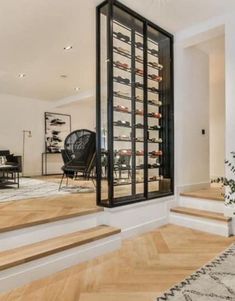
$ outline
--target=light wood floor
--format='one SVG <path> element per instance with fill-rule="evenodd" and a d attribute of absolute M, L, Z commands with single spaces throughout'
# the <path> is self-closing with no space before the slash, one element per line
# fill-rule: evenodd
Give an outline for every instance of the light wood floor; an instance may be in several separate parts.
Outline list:
<path fill-rule="evenodd" d="M 73 267 L 41 280 L 35 282 L 6 294 L 0 296 L 0 301 L 108 301 L 146 301 L 155 300 L 156 296 L 180 281 L 197 269 L 215 257 L 232 243 L 235 242 L 235 238 L 226 238 L 197 231 L 190 229 L 172 225 L 168 225 L 156 230 L 129 240 L 125 240 L 121 249 L 83 264 Z"/>
<path fill-rule="evenodd" d="M 219 186 L 213 185 L 211 187 L 207 189 L 203 189 L 195 191 L 189 192 L 181 193 L 182 196 L 187 196 L 197 198 L 212 199 L 210 200 L 224 201 L 224 199 L 223 195 L 224 189 Z"/>
<path fill-rule="evenodd" d="M 57 195 L 44 198 L 29 199 L 9 202 L 0 203 L 0 232 L 6 229 L 16 229 L 23 224 L 36 224 L 43 220 L 51 221 L 58 218 L 62 218 L 68 216 L 72 216 L 83 212 L 89 210 L 93 211 L 95 209 L 99 209 L 96 205 L 96 196 L 95 191 L 91 193 L 84 193 L 64 195 L 59 196 Z M 61 177 L 40 177 L 40 179 L 51 181 L 59 182 Z M 87 182 L 76 182 L 76 186 L 81 184 L 90 187 L 93 185 L 91 181 Z"/>

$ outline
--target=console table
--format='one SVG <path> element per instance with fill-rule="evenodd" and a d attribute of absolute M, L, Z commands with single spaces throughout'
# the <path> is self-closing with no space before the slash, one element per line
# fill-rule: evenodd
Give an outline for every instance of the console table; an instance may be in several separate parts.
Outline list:
<path fill-rule="evenodd" d="M 16 166 L 14 165 L 0 165 L 0 188 L 3 187 L 7 186 L 16 185 L 19 189 L 19 171 L 18 171 Z"/>
<path fill-rule="evenodd" d="M 60 173 L 48 173 L 48 156 L 55 155 L 60 156 L 61 158 L 61 154 L 60 152 L 54 153 L 45 152 L 43 153 L 42 154 L 42 159 L 41 157 L 42 163 L 42 174 L 43 176 L 52 175 L 61 175 L 61 171 Z M 61 166 L 62 168 L 62 163 Z"/>

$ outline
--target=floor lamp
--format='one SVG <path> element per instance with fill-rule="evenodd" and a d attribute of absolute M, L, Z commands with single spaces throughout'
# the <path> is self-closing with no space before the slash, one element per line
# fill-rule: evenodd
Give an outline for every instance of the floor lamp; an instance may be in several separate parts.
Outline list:
<path fill-rule="evenodd" d="M 26 137 L 31 138 L 32 136 L 32 132 L 29 130 L 23 130 L 23 148 L 22 163 L 22 176 L 24 176 L 24 167 L 25 151 L 25 143 Z"/>

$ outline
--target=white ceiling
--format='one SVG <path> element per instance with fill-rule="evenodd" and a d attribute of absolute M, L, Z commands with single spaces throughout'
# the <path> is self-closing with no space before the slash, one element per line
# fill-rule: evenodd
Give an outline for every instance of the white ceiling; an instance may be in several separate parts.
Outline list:
<path fill-rule="evenodd" d="M 46 100 L 56 100 L 70 97 L 74 94 L 84 93 L 90 90 L 94 91 L 95 83 L 95 7 L 102 1 L 94 0 L 1 0 L 0 5 L 0 93 L 5 93 Z M 123 3 L 173 33 L 215 16 L 221 15 L 235 11 L 235 0 L 229 0 L 122 0 Z M 65 52 L 62 47 L 70 44 L 74 46 L 71 51 Z M 26 77 L 19 79 L 18 73 L 25 73 Z M 79 92 L 74 91 L 74 87 L 81 87 Z M 61 74 L 66 74 L 68 78 L 60 78 Z"/>

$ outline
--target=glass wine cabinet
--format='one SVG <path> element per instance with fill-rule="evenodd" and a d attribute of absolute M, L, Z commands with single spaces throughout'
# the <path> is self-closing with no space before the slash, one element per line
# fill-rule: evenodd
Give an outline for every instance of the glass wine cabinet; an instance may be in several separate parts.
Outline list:
<path fill-rule="evenodd" d="M 113 207 L 156 198 L 173 194 L 174 180 L 174 130 L 173 97 L 173 36 L 164 30 L 153 24 L 117 1 L 110 0 L 104 2 L 97 7 L 97 124 L 97 204 L 106 207 Z"/>

